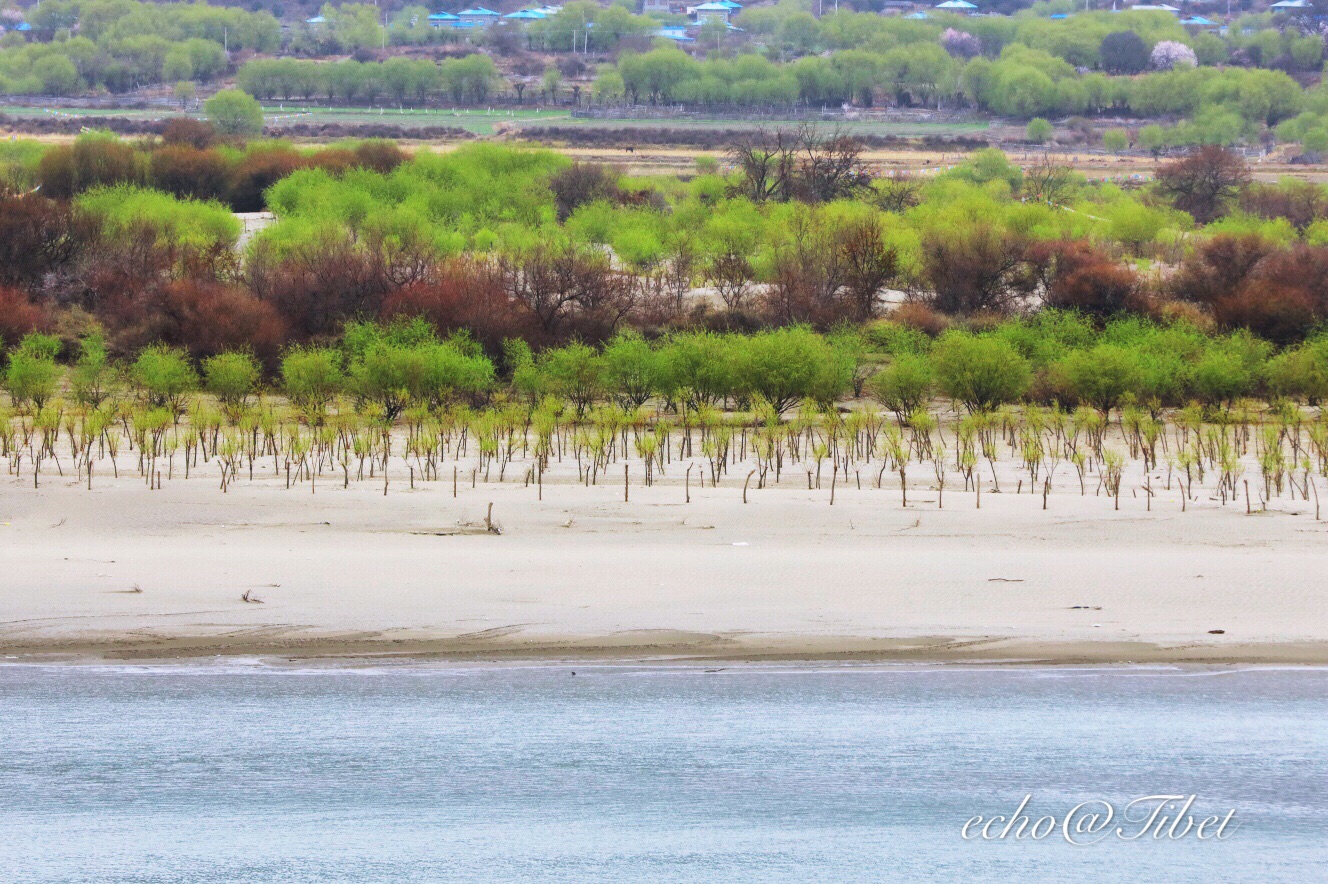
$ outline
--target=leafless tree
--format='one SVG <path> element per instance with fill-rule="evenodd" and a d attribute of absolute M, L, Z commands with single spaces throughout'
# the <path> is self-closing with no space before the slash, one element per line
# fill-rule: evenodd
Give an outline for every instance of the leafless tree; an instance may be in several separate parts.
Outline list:
<path fill-rule="evenodd" d="M 1026 172 L 1023 185 L 1023 190 L 1026 197 L 1055 206 L 1061 205 L 1069 195 L 1074 183 L 1074 172 L 1067 166 L 1054 162 L 1048 154 L 1044 153 L 1036 165 Z"/>
<path fill-rule="evenodd" d="M 706 269 L 706 278 L 716 290 L 729 312 L 736 312 L 741 310 L 751 290 L 751 281 L 755 271 L 746 256 L 730 249 L 722 252 L 711 259 Z"/>
<path fill-rule="evenodd" d="M 879 292 L 899 275 L 898 253 L 884 242 L 884 230 L 879 220 L 873 217 L 853 223 L 838 231 L 837 244 L 841 257 L 845 294 L 849 301 L 855 318 L 862 322 L 872 317 Z"/>
<path fill-rule="evenodd" d="M 1198 223 L 1205 224 L 1223 215 L 1231 201 L 1250 184 L 1251 178 L 1249 169 L 1243 158 L 1230 150 L 1214 146 L 1205 146 L 1186 157 L 1161 166 L 1156 175 L 1158 190 L 1163 194 L 1170 197 L 1177 208 L 1192 215 Z"/>
<path fill-rule="evenodd" d="M 921 203 L 922 182 L 912 175 L 900 175 L 894 177 L 878 179 L 876 202 L 884 211 L 895 213 L 901 213 Z"/>

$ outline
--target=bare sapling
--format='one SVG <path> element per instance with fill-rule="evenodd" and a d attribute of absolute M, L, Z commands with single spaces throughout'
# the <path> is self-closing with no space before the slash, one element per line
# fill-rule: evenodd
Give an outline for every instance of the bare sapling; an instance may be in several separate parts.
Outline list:
<path fill-rule="evenodd" d="M 945 447 L 942 445 L 935 450 L 934 455 L 933 466 L 937 482 L 938 498 L 938 509 L 943 509 L 943 496 L 946 483 L 947 467 L 947 453 Z"/>

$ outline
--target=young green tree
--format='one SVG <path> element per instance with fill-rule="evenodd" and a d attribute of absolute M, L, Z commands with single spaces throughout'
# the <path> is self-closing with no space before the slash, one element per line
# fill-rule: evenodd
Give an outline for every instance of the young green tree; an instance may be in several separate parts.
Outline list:
<path fill-rule="evenodd" d="M 330 402 L 345 388 L 346 380 L 339 351 L 329 348 L 310 348 L 294 349 L 286 354 L 281 363 L 281 373 L 284 390 L 292 403 L 306 412 L 315 423 L 322 419 Z"/>
<path fill-rule="evenodd" d="M 1126 130 L 1118 128 L 1113 128 L 1104 132 L 1102 137 L 1103 143 L 1103 147 L 1108 151 L 1115 153 L 1122 151 L 1128 148 L 1129 144 L 1129 138 Z"/>
<path fill-rule="evenodd" d="M 575 406 L 578 416 L 583 416 L 590 405 L 602 396 L 604 391 L 605 364 L 603 358 L 592 348 L 580 342 L 573 342 L 562 347 L 548 350 L 542 354 L 541 365 L 553 392 L 563 397 Z"/>
<path fill-rule="evenodd" d="M 412 390 L 421 390 L 414 349 L 387 342 L 380 342 L 372 345 L 350 364 L 348 374 L 350 389 L 359 400 L 376 404 L 389 422 L 396 419 L 405 408 L 412 395 Z"/>
<path fill-rule="evenodd" d="M 1328 400 L 1328 338 L 1320 337 L 1288 350 L 1268 362 L 1266 373 L 1269 388 L 1274 394 L 1318 405 Z"/>
<path fill-rule="evenodd" d="M 257 387 L 262 372 L 257 362 L 250 354 L 242 352 L 225 352 L 208 358 L 202 363 L 206 390 L 215 395 L 227 412 L 232 414 L 237 413 Z"/>
<path fill-rule="evenodd" d="M 1044 144 L 1050 139 L 1054 131 L 1053 125 L 1047 120 L 1040 117 L 1031 119 L 1026 128 L 1026 139 L 1037 144 Z"/>
<path fill-rule="evenodd" d="M 867 390 L 871 396 L 892 412 L 901 423 L 921 407 L 925 406 L 934 391 L 935 383 L 935 373 L 929 360 L 922 356 L 906 353 L 898 356 L 880 372 L 868 381 Z"/>
<path fill-rule="evenodd" d="M 1149 124 L 1140 128 L 1138 133 L 1137 142 L 1140 147 L 1156 155 L 1160 154 L 1166 145 L 1166 132 L 1162 126 L 1157 124 Z"/>
<path fill-rule="evenodd" d="M 80 343 L 80 353 L 70 375 L 71 388 L 76 401 L 85 406 L 93 408 L 99 407 L 110 395 L 111 387 L 115 380 L 115 372 L 109 360 L 104 338 L 99 334 L 94 333 L 87 336 Z"/>
<path fill-rule="evenodd" d="M 246 93 L 234 88 L 220 91 L 204 102 L 204 112 L 218 131 L 228 135 L 251 137 L 261 135 L 263 124 L 263 114 L 261 106 L 258 101 Z"/>
<path fill-rule="evenodd" d="M 729 345 L 731 338 L 710 332 L 689 332 L 676 335 L 669 339 L 662 349 L 664 390 L 667 396 L 679 399 L 684 406 L 691 408 L 714 404 L 736 392 L 735 349 Z"/>
<path fill-rule="evenodd" d="M 154 345 L 142 351 L 130 370 L 131 376 L 140 393 L 153 407 L 166 408 L 177 416 L 183 413 L 186 396 L 199 388 L 199 378 L 184 351 L 160 345 Z"/>
<path fill-rule="evenodd" d="M 1248 361 L 1239 353 L 1223 347 L 1210 347 L 1189 369 L 1187 378 L 1189 387 L 1194 396 L 1203 404 L 1212 407 L 1221 405 L 1230 406 L 1235 400 L 1248 396 L 1254 391 L 1257 376 Z"/>
<path fill-rule="evenodd" d="M 14 404 L 22 409 L 31 406 L 35 411 L 40 411 L 58 392 L 62 372 L 55 360 L 59 350 L 59 340 L 54 337 L 33 332 L 25 336 L 18 347 L 11 353 L 5 375 L 5 385 Z"/>
<path fill-rule="evenodd" d="M 413 401 L 432 407 L 439 407 L 456 396 L 478 397 L 491 387 L 495 377 L 493 363 L 481 353 L 470 353 L 452 342 L 424 344 L 407 350 L 404 355 L 407 375 L 407 386 Z"/>
<path fill-rule="evenodd" d="M 1023 396 L 1031 382 L 1031 371 L 1027 360 L 1009 343 L 999 338 L 975 336 L 969 332 L 951 332 L 945 334 L 934 347 L 931 356 L 941 389 L 952 399 L 962 404 L 971 412 L 989 411 L 1003 404 L 1014 402 Z"/>
<path fill-rule="evenodd" d="M 641 406 L 659 391 L 661 379 L 662 361 L 660 353 L 653 349 L 636 331 L 627 331 L 619 333 L 605 345 L 602 355 L 605 387 L 624 408 L 633 408 Z"/>

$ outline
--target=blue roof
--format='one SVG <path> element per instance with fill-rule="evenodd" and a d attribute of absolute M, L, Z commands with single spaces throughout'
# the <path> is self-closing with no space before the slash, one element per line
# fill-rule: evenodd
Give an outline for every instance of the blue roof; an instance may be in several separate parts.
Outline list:
<path fill-rule="evenodd" d="M 310 18 L 305 21 L 308 24 L 326 24 L 326 18 L 321 15 Z"/>
<path fill-rule="evenodd" d="M 1055 20 L 1063 20 L 1068 19 L 1068 15 L 1064 13 L 1051 14 L 1050 19 Z"/>
<path fill-rule="evenodd" d="M 906 19 L 915 20 L 925 20 L 929 18 L 927 13 L 919 11 L 920 12 L 915 12 L 903 17 Z"/>
<path fill-rule="evenodd" d="M 695 7 L 693 11 L 704 12 L 714 11 L 727 13 L 731 11 L 730 7 L 718 2 L 708 2 Z"/>
<path fill-rule="evenodd" d="M 457 16 L 499 16 L 498 12 L 482 7 L 463 10 Z"/>
<path fill-rule="evenodd" d="M 458 20 L 457 16 L 444 12 L 438 12 L 428 16 L 428 21 L 456 21 Z"/>
<path fill-rule="evenodd" d="M 669 39 L 676 42 L 683 43 L 688 43 L 695 42 L 695 39 L 684 34 L 658 32 L 657 36 L 662 38 Z"/>
<path fill-rule="evenodd" d="M 734 10 L 742 9 L 743 5 L 732 0 L 715 0 L 718 4 Z"/>
<path fill-rule="evenodd" d="M 1202 16 L 1195 15 L 1180 22 L 1182 25 L 1201 26 L 1214 26 L 1216 23 Z"/>
<path fill-rule="evenodd" d="M 24 32 L 31 31 L 32 27 L 29 23 L 25 22 L 21 22 L 14 26 L 14 30 L 20 32 Z"/>
<path fill-rule="evenodd" d="M 506 19 L 525 20 L 541 20 L 547 17 L 545 14 L 532 10 L 521 10 L 502 16 Z"/>

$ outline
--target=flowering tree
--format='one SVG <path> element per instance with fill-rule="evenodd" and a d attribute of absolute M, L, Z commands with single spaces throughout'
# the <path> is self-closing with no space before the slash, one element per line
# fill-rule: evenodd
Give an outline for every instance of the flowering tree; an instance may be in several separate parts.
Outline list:
<path fill-rule="evenodd" d="M 1161 41 L 1154 46 L 1150 59 L 1153 67 L 1160 70 L 1170 70 L 1180 65 L 1197 66 L 1197 58 L 1195 52 L 1185 44 L 1175 41 Z"/>
<path fill-rule="evenodd" d="M 961 58 L 973 58 L 981 53 L 981 44 L 978 38 L 974 35 L 951 28 L 947 28 L 941 36 L 940 41 L 942 46 L 951 56 Z"/>

